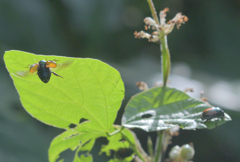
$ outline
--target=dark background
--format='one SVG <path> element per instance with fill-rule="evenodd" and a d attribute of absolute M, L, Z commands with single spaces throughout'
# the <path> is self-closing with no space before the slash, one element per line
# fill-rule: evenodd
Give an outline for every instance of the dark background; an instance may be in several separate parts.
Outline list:
<path fill-rule="evenodd" d="M 135 85 L 136 81 L 146 81 L 151 87 L 161 79 L 160 70 L 160 60 L 159 45 L 150 43 L 146 40 L 139 40 L 134 38 L 133 34 L 135 30 L 139 31 L 144 29 L 143 19 L 151 14 L 146 0 L 45 0 L 0 0 L 0 53 L 2 57 L 0 61 L 1 80 L 0 89 L 0 161 L 17 162 L 43 162 L 47 161 L 48 148 L 52 139 L 63 131 L 43 124 L 30 116 L 21 105 L 18 94 L 6 69 L 2 58 L 5 51 L 15 49 L 39 54 L 78 57 L 87 57 L 99 59 L 109 64 L 119 70 L 125 83 L 126 95 L 118 117 L 115 123 L 120 124 L 124 106 L 131 96 L 139 92 Z M 171 54 L 172 66 L 172 72 L 170 85 L 180 89 L 191 87 L 195 89 L 193 96 L 198 97 L 203 89 L 205 96 L 209 98 L 209 102 L 222 108 L 232 117 L 233 121 L 227 123 L 212 130 L 199 130 L 191 131 L 181 130 L 179 136 L 173 138 L 173 143 L 168 148 L 193 142 L 195 149 L 194 161 L 203 162 L 211 162 L 240 161 L 240 140 L 239 117 L 240 103 L 239 99 L 240 93 L 239 66 L 240 40 L 240 0 L 234 0 L 154 0 L 157 12 L 166 7 L 171 8 L 166 20 L 173 18 L 177 12 L 181 12 L 189 17 L 189 21 L 178 30 L 176 28 L 168 37 L 168 42 Z M 140 130 L 135 130 L 142 143 L 143 147 L 146 148 L 146 139 L 149 134 Z M 97 153 L 93 152 L 96 161 L 100 161 Z M 68 152 L 63 155 L 73 158 L 72 154 Z M 97 150 L 102 141 L 98 139 Z M 156 133 L 150 133 L 154 140 Z"/>

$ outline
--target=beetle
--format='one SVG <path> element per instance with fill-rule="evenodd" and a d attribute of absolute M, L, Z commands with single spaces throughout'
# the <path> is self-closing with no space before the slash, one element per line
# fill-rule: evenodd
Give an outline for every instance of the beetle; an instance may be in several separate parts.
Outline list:
<path fill-rule="evenodd" d="M 37 71 L 37 73 L 42 82 L 47 83 L 49 82 L 51 76 L 51 72 L 52 73 L 57 76 L 63 78 L 63 77 L 59 75 L 52 71 L 51 70 L 50 68 L 56 68 L 57 66 L 56 62 L 49 60 L 50 61 L 40 60 L 39 63 L 34 63 L 36 64 L 31 65 L 30 70 L 29 68 L 30 73 L 33 73 Z"/>
<path fill-rule="evenodd" d="M 211 107 L 213 108 L 209 108 L 203 111 L 201 117 L 202 120 L 207 120 L 204 122 L 206 122 L 214 118 L 219 118 L 224 117 L 224 111 L 218 107 Z"/>

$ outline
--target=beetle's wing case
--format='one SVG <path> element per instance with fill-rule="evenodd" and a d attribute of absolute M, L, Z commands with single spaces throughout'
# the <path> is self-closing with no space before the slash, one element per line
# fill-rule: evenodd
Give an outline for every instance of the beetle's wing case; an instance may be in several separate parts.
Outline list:
<path fill-rule="evenodd" d="M 31 66 L 29 70 L 32 74 L 33 73 L 37 71 L 39 66 L 39 65 L 40 64 L 36 63 L 32 65 Z"/>
<path fill-rule="evenodd" d="M 51 68 L 56 68 L 57 67 L 57 63 L 54 61 L 49 60 L 49 61 L 46 62 L 46 67 Z"/>

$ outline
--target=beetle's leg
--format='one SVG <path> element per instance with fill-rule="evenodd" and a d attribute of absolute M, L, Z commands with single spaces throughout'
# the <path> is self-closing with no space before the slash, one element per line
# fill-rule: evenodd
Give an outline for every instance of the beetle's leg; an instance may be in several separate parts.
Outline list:
<path fill-rule="evenodd" d="M 63 78 L 63 77 L 59 75 L 54 72 L 50 72 L 53 73 L 55 75 L 60 77 Z"/>

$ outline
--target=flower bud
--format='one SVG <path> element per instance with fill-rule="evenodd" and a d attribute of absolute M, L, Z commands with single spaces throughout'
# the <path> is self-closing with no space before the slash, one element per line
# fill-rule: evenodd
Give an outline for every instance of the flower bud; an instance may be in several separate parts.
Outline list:
<path fill-rule="evenodd" d="M 169 158 L 173 160 L 175 160 L 179 159 L 181 148 L 177 145 L 175 146 L 170 150 L 169 154 Z"/>
<path fill-rule="evenodd" d="M 185 160 L 187 160 L 192 159 L 195 153 L 194 149 L 191 145 L 187 144 L 186 144 L 181 147 L 181 151 L 180 155 L 181 153 L 181 158 Z"/>
<path fill-rule="evenodd" d="M 149 29 L 150 27 L 151 26 L 157 29 L 158 25 L 151 17 L 147 17 L 144 19 L 144 23 L 148 26 Z"/>

